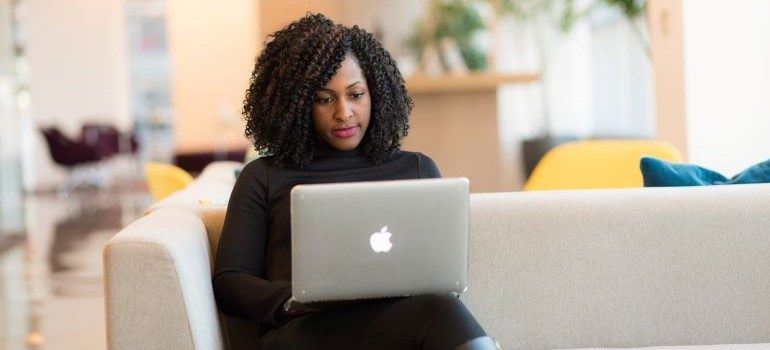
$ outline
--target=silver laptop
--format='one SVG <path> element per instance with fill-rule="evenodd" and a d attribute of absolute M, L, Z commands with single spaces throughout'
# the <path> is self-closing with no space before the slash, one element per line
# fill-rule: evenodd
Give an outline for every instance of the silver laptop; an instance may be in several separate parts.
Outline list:
<path fill-rule="evenodd" d="M 346 300 L 439 293 L 460 293 L 466 288 L 468 259 L 469 197 L 469 181 L 465 178 L 435 179 L 364 182 L 295 186 L 291 192 L 292 259 L 293 296 L 296 301 L 303 302 Z"/>

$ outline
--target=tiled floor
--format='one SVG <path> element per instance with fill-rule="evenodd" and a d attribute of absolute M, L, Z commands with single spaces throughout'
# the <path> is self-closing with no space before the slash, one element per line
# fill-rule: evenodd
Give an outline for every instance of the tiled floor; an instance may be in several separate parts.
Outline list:
<path fill-rule="evenodd" d="M 108 190 L 81 190 L 64 197 L 54 194 L 37 194 L 24 198 L 25 231 L 22 239 L 0 251 L 0 350 L 41 349 L 72 349 L 85 350 L 106 348 L 104 320 L 102 249 L 105 242 L 121 228 L 137 218 L 152 199 L 142 185 L 125 186 Z"/>

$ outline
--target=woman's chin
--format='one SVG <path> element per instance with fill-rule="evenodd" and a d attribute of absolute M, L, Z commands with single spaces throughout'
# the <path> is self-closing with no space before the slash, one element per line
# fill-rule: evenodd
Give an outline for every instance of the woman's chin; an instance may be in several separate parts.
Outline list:
<path fill-rule="evenodd" d="M 360 144 L 360 140 L 356 139 L 332 139 L 329 143 L 332 147 L 340 151 L 349 151 L 354 149 Z"/>

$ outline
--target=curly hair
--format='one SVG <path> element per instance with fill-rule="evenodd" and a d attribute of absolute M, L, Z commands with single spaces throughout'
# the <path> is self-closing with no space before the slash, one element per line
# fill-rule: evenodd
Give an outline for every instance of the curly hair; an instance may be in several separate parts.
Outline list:
<path fill-rule="evenodd" d="M 272 155 L 275 165 L 301 168 L 313 158 L 318 137 L 313 131 L 312 110 L 316 91 L 327 84 L 339 68 L 347 53 L 352 53 L 356 58 L 367 82 L 371 98 L 371 120 L 361 143 L 363 153 L 374 163 L 381 163 L 400 149 L 401 142 L 408 132 L 408 119 L 413 106 L 412 100 L 405 87 L 404 81 L 393 59 L 372 34 L 356 26 L 348 27 L 333 22 L 321 14 L 309 14 L 271 35 L 263 51 L 257 58 L 243 104 L 243 112 L 246 122 L 245 134 L 253 143 L 256 150 L 263 154 Z"/>

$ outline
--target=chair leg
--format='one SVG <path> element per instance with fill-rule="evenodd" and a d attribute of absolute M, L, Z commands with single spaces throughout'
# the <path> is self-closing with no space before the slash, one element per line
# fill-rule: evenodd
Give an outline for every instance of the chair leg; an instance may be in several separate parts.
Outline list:
<path fill-rule="evenodd" d="M 60 198 L 68 198 L 72 193 L 76 187 L 76 186 L 73 180 L 71 179 L 72 175 L 70 174 L 69 174 L 66 180 L 58 185 L 57 188 L 57 193 Z"/>
<path fill-rule="evenodd" d="M 77 188 L 88 187 L 102 189 L 110 187 L 109 169 L 106 168 L 106 164 L 92 163 L 80 165 L 68 169 L 68 178 L 57 187 L 57 193 L 62 197 L 69 197 Z"/>
<path fill-rule="evenodd" d="M 67 177 L 63 182 L 58 185 L 57 190 L 58 195 L 63 198 L 69 198 L 75 190 L 83 185 L 83 181 L 82 179 L 85 175 L 85 169 L 81 166 L 75 166 L 67 169 Z"/>

